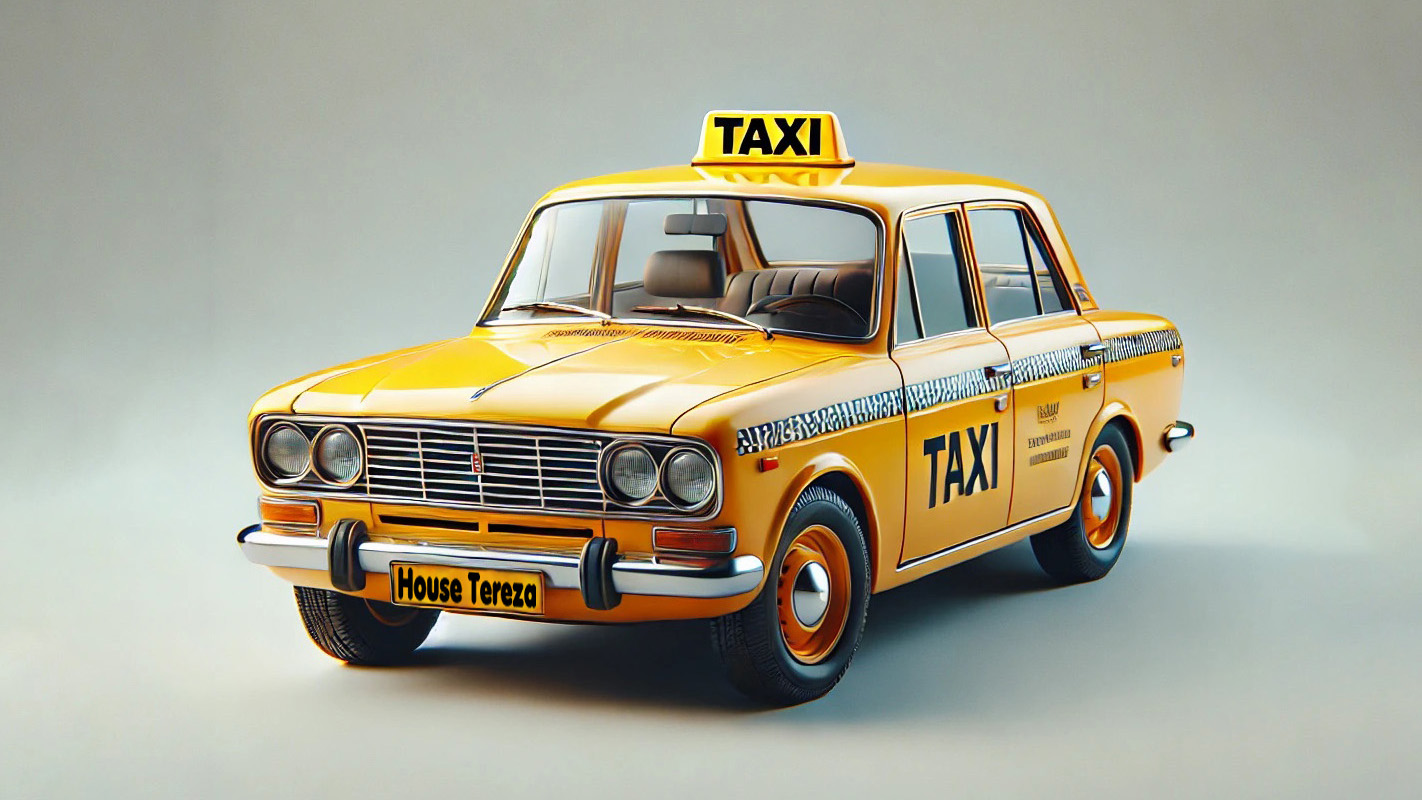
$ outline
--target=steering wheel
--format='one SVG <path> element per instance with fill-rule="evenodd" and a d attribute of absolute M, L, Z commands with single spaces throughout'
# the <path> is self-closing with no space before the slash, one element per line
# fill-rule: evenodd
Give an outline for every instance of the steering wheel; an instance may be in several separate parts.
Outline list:
<path fill-rule="evenodd" d="M 746 311 L 746 315 L 758 313 L 774 313 L 792 306 L 808 303 L 817 303 L 829 306 L 840 312 L 847 312 L 861 325 L 867 327 L 868 323 L 858 311 L 846 303 L 836 298 L 830 296 L 814 294 L 799 294 L 795 295 L 773 295 L 767 296 L 753 303 Z"/>

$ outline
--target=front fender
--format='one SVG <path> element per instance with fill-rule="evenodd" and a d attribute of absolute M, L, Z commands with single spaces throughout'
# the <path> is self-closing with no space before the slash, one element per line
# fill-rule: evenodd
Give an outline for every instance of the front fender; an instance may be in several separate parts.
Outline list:
<path fill-rule="evenodd" d="M 791 510 L 801 494 L 813 484 L 828 480 L 833 483 L 847 482 L 858 495 L 857 502 L 863 506 L 866 542 L 870 554 L 871 572 L 871 586 L 877 586 L 884 527 L 879 520 L 877 510 L 881 507 L 869 482 L 859 467 L 848 457 L 838 452 L 825 452 L 814 457 L 802 466 L 787 485 L 786 490 L 776 510 L 771 545 L 764 559 L 768 569 L 772 563 Z M 845 486 L 830 485 L 830 489 L 843 493 Z M 845 498 L 853 507 L 857 498 Z M 889 563 L 896 561 L 896 548 Z"/>

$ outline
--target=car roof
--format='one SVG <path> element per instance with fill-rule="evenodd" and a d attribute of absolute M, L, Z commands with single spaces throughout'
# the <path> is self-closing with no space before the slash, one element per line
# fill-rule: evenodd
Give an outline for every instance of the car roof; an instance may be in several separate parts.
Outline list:
<path fill-rule="evenodd" d="M 647 194 L 681 195 L 726 194 L 750 197 L 785 197 L 839 202 L 865 206 L 890 216 L 915 207 L 990 199 L 1015 200 L 1034 205 L 1044 200 L 1035 191 L 1001 179 L 941 169 L 859 161 L 850 167 L 812 167 L 728 165 L 702 166 L 676 165 L 609 174 L 575 181 L 559 186 L 545 195 L 538 205 L 582 199 Z"/>

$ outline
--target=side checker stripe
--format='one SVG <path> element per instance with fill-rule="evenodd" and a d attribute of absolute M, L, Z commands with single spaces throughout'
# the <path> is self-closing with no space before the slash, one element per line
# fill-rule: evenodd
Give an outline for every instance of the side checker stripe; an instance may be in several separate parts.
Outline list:
<path fill-rule="evenodd" d="M 1107 349 L 1101 356 L 1084 359 L 1078 345 L 1012 360 L 1012 375 L 987 378 L 981 368 L 907 385 L 903 391 L 889 390 L 737 430 L 737 455 L 748 455 L 881 420 L 907 411 L 912 413 L 979 396 L 1005 392 L 1014 385 L 1047 379 L 1089 368 L 1099 362 L 1113 363 L 1147 355 L 1182 349 L 1182 342 L 1178 330 L 1171 328 L 1103 339 Z"/>

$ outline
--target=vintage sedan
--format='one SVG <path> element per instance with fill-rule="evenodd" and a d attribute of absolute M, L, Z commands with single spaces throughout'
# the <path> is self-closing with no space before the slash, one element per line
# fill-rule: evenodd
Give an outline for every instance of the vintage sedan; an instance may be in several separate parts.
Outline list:
<path fill-rule="evenodd" d="M 704 121 L 699 153 L 691 164 L 611 175 L 560 186 L 534 206 L 471 333 L 331 368 L 278 387 L 257 400 L 248 421 L 261 520 L 237 535 L 245 557 L 295 584 L 297 608 L 313 641 L 329 655 L 356 664 L 396 663 L 422 644 L 440 612 L 597 623 L 706 618 L 731 683 L 762 702 L 791 705 L 821 696 L 839 682 L 860 642 L 871 596 L 1028 537 L 1042 569 L 1063 584 L 1099 579 L 1117 562 L 1126 539 L 1134 485 L 1195 434 L 1177 415 L 1184 363 L 1181 336 L 1166 318 L 1099 308 L 1047 203 L 1036 193 L 1004 181 L 943 170 L 853 162 L 833 114 L 713 112 Z"/>

